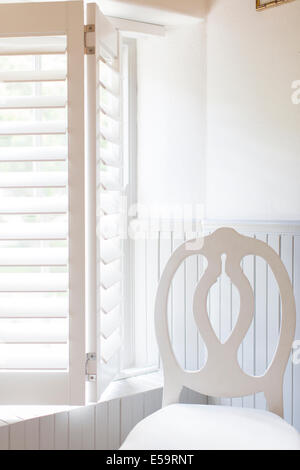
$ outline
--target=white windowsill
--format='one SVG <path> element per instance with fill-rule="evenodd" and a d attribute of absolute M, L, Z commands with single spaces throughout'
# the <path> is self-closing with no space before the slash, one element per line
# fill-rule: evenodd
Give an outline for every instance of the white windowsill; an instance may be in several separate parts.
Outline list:
<path fill-rule="evenodd" d="M 132 395 L 142 393 L 153 390 L 158 389 L 163 387 L 163 376 L 161 371 L 157 371 L 153 373 L 146 373 L 144 371 L 143 375 L 136 375 L 131 377 L 125 378 L 112 382 L 104 393 L 100 402 L 107 401 Z"/>
<path fill-rule="evenodd" d="M 103 402 L 149 391 L 162 388 L 163 384 L 163 379 L 162 374 L 159 370 L 153 373 L 148 373 L 144 371 L 143 375 L 137 375 L 142 370 L 131 370 L 129 374 L 134 374 L 134 376 L 121 379 L 111 383 L 107 390 L 104 393 L 100 401 Z M 48 416 L 78 408 L 77 406 L 34 406 L 28 405 L 24 406 L 18 405 L 0 405 L 0 427 L 10 425 L 26 420 Z"/>

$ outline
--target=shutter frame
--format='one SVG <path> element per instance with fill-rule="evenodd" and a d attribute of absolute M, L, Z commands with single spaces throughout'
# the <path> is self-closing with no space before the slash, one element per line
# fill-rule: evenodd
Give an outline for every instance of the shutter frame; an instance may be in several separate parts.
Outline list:
<path fill-rule="evenodd" d="M 122 267 L 122 251 L 117 226 L 121 216 L 122 172 L 121 143 L 122 142 L 120 113 L 121 107 L 121 96 L 116 94 L 121 90 L 121 81 L 119 72 L 112 68 L 111 64 L 106 64 L 107 58 L 119 63 L 119 33 L 101 12 L 96 4 L 87 4 L 87 23 L 95 25 L 95 55 L 87 55 L 88 85 L 88 111 L 92 124 L 87 128 L 88 141 L 89 215 L 90 222 L 89 233 L 89 243 L 93 247 L 90 253 L 88 264 L 89 278 L 89 306 L 88 313 L 90 320 L 89 342 L 91 351 L 97 351 L 97 383 L 89 384 L 93 398 L 99 400 L 104 390 L 120 371 L 120 362 L 122 302 L 122 273 L 114 272 L 114 268 Z M 113 75 L 114 88 L 102 82 L 101 71 L 101 66 L 108 68 Z M 112 99 L 117 101 L 112 108 L 104 105 L 101 96 L 104 89 L 112 94 Z M 102 152 L 101 142 L 106 141 L 108 150 Z M 104 128 L 101 124 L 105 121 L 109 125 Z M 116 86 L 116 80 L 119 80 L 119 86 Z M 98 201 L 98 205 L 92 201 Z"/>
<path fill-rule="evenodd" d="M 17 73 L 0 73 L 0 81 L 35 82 L 53 78 L 57 81 L 68 81 L 68 101 L 72 104 L 68 108 L 68 129 L 58 122 L 46 124 L 30 123 L 23 123 L 14 127 L 0 125 L 0 135 L 18 135 L 68 133 L 68 156 L 62 148 L 48 148 L 45 152 L 40 148 L 35 148 L 30 156 L 31 148 L 0 148 L 0 162 L 45 161 L 65 161 L 69 155 L 71 163 L 68 168 L 69 188 L 69 210 L 72 215 L 69 219 L 69 273 L 61 288 L 65 289 L 65 282 L 69 289 L 69 342 L 66 346 L 69 351 L 69 361 L 66 370 L 61 371 L 57 361 L 54 371 L 43 370 L 35 371 L 27 370 L 6 372 L 3 364 L 0 373 L 0 400 L 2 404 L 85 405 L 85 359 L 84 262 L 84 184 L 84 98 L 84 47 L 82 36 L 84 17 L 83 4 L 80 0 L 69 2 L 18 4 L 0 4 L 0 29 L 2 37 L 15 37 L 66 36 L 67 44 L 68 78 L 64 72 L 55 73 L 51 76 L 47 73 L 29 75 L 23 72 L 17 80 Z M 35 227 L 31 223 L 5 227 L 0 240 L 64 240 L 68 235 L 62 227 L 49 227 L 43 223 Z M 6 319 L 15 317 L 36 319 L 55 318 L 65 319 L 68 315 L 67 306 L 62 302 L 42 306 L 32 303 L 32 309 L 20 301 L 6 309 L 0 308 L 0 317 Z M 8 48 L 0 47 L 0 55 L 8 54 L 51 53 L 65 53 L 65 47 L 52 46 L 38 47 L 27 47 L 24 39 L 24 47 L 18 50 L 15 44 Z M 7 106 L 11 108 L 43 107 L 50 103 L 44 101 L 29 103 L 25 98 L 19 107 L 13 101 L 2 104 L 2 110 Z M 40 289 L 49 287 L 49 282 L 44 280 Z M 24 346 L 24 351 L 34 351 L 34 347 Z M 63 106 L 62 100 L 56 100 L 56 105 Z M 14 348 L 14 344 L 0 345 L 1 346 Z M 59 276 L 55 276 L 55 283 L 59 282 Z M 57 311 L 51 313 L 52 307 Z"/>

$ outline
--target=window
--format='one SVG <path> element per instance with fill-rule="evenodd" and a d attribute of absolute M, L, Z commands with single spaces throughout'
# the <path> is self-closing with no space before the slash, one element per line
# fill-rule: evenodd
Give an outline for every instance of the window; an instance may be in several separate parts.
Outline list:
<path fill-rule="evenodd" d="M 8 5 L 0 5 L 0 252 L 0 403 L 25 403 L 79 404 L 85 401 L 84 384 L 85 347 L 84 342 L 84 179 L 84 133 L 83 42 L 79 34 L 83 20 L 83 8 L 80 2 L 69 3 Z"/>
<path fill-rule="evenodd" d="M 127 238 L 123 215 L 136 200 L 136 40 L 120 40 L 119 33 L 94 3 L 86 6 L 87 24 L 83 38 L 83 2 L 68 2 L 0 5 L 0 296 L 0 402 L 24 404 L 81 404 L 98 399 L 107 385 L 124 368 L 132 366 L 133 351 L 132 332 L 132 258 L 135 249 L 131 240 Z M 127 341 L 131 334 L 131 349 L 122 347 Z"/>

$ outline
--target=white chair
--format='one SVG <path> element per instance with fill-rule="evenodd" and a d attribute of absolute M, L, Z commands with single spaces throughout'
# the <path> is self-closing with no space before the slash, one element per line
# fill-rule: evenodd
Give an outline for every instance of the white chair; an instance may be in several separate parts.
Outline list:
<path fill-rule="evenodd" d="M 185 243 L 176 250 L 166 266 L 158 288 L 155 311 L 156 334 L 162 360 L 164 376 L 163 408 L 138 424 L 128 436 L 120 450 L 250 450 L 300 450 L 300 434 L 283 420 L 283 377 L 291 351 L 296 322 L 296 310 L 292 286 L 287 272 L 277 253 L 263 242 L 239 234 L 231 229 L 223 228 L 206 237 L 202 244 L 195 240 Z M 280 337 L 275 355 L 265 375 L 257 377 L 247 375 L 241 368 L 238 362 L 238 350 L 253 320 L 254 304 L 254 297 L 251 285 L 241 269 L 241 259 L 248 255 L 255 255 L 265 259 L 274 273 L 280 292 L 282 304 L 282 313 Z M 167 307 L 169 290 L 174 275 L 182 262 L 188 257 L 195 254 L 203 255 L 207 260 L 208 266 L 196 289 L 194 297 L 194 315 L 197 325 L 208 351 L 206 364 L 200 371 L 192 372 L 184 371 L 179 365 L 173 352 L 168 329 Z M 221 343 L 214 332 L 208 316 L 207 307 L 207 297 L 211 286 L 215 283 L 222 271 L 222 254 L 226 254 L 225 271 L 240 292 L 240 311 L 237 323 L 231 335 L 225 344 Z M 269 411 L 213 406 L 178 404 L 180 394 L 183 386 L 208 396 L 234 398 L 264 392 Z"/>

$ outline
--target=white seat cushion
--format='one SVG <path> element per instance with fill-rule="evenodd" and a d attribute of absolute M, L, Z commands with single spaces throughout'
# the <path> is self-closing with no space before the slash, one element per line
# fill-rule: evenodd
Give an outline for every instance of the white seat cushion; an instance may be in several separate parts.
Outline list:
<path fill-rule="evenodd" d="M 160 410 L 142 421 L 132 431 L 121 448 L 121 450 L 300 450 L 300 435 L 295 429 L 275 414 L 258 410 L 213 406 L 177 404 L 169 406 Z"/>

